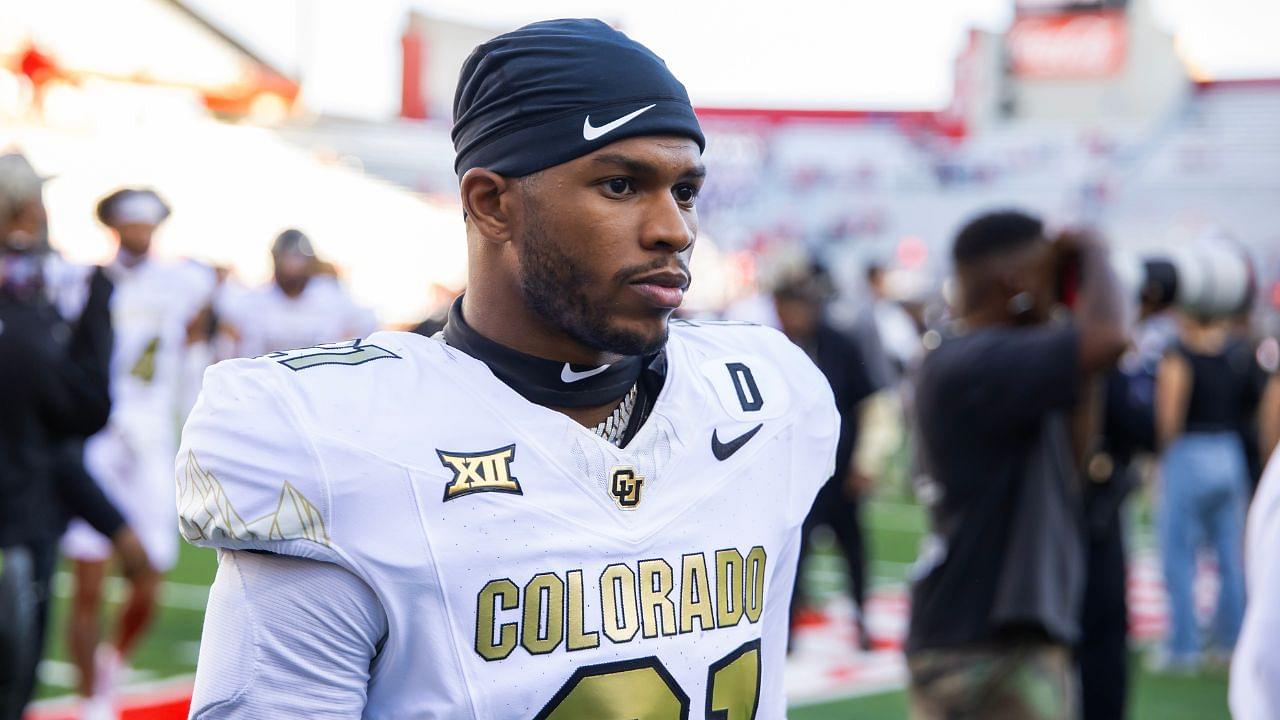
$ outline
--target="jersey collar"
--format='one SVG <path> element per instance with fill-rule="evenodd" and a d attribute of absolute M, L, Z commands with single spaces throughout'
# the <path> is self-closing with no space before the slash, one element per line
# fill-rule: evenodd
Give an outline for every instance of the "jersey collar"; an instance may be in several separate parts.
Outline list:
<path fill-rule="evenodd" d="M 595 407 L 618 401 L 639 381 L 645 368 L 650 367 L 662 352 L 649 356 L 628 356 L 617 362 L 599 367 L 584 367 L 528 355 L 486 338 L 467 324 L 462 315 L 462 300 L 461 295 L 451 307 L 443 334 L 446 343 L 484 363 L 496 377 L 530 402 L 547 407 L 562 408 Z"/>

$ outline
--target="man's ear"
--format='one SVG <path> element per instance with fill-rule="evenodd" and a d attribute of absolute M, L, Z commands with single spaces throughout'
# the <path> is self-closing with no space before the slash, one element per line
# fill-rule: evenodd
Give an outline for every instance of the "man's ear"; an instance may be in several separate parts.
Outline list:
<path fill-rule="evenodd" d="M 512 203 L 516 194 L 510 191 L 516 189 L 513 180 L 484 168 L 472 168 L 465 173 L 461 181 L 460 192 L 465 215 L 485 239 L 497 242 L 506 242 L 511 238 Z"/>

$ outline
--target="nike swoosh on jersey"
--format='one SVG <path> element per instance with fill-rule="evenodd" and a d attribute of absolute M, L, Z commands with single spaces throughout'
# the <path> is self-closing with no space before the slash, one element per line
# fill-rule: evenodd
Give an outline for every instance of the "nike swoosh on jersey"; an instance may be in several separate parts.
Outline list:
<path fill-rule="evenodd" d="M 602 373 L 608 369 L 611 365 L 607 364 L 587 371 L 580 372 L 572 370 L 568 362 L 562 367 L 561 380 L 566 383 L 573 383 Z"/>
<path fill-rule="evenodd" d="M 756 435 L 763 426 L 763 422 L 750 430 L 727 442 L 721 442 L 718 437 L 717 431 L 713 430 L 713 435 L 711 441 L 711 447 L 713 455 L 720 461 L 726 460 L 739 450 Z"/>
<path fill-rule="evenodd" d="M 640 115 L 656 106 L 656 104 L 651 104 L 598 127 L 591 126 L 589 114 L 584 120 L 583 131 L 583 138 L 588 141 L 592 141 L 599 138 L 612 131 L 623 126 Z"/>

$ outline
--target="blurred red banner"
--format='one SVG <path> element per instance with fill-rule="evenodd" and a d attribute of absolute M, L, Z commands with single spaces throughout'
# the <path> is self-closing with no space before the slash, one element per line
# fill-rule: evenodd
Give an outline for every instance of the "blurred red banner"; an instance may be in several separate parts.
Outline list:
<path fill-rule="evenodd" d="M 1127 41 L 1125 18 L 1119 11 L 1018 17 L 1005 38 L 1012 63 L 1013 74 L 1025 78 L 1054 79 L 1077 79 L 1107 77 L 1121 71 L 1126 57 Z"/>

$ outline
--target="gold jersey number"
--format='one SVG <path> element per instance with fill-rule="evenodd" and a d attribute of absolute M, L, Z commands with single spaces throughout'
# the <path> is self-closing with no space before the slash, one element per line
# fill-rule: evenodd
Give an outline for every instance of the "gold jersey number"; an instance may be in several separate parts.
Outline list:
<path fill-rule="evenodd" d="M 656 656 L 579 668 L 533 720 L 688 720 L 690 699 Z M 759 703 L 761 658 L 759 640 L 752 640 L 709 666 L 705 714 L 706 720 L 755 720 Z"/>

